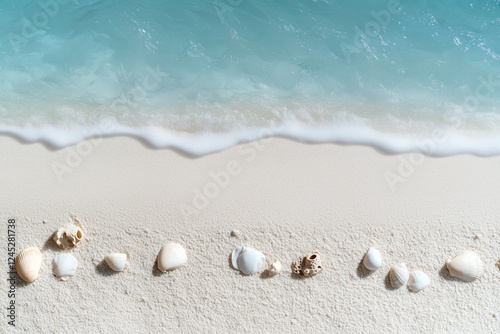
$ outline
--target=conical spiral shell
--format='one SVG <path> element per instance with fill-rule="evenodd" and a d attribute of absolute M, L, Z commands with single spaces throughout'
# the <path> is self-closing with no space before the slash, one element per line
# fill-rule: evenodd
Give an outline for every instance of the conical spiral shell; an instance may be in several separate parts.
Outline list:
<path fill-rule="evenodd" d="M 405 264 L 401 263 L 402 264 L 397 264 L 393 266 L 390 270 L 389 275 L 389 279 L 392 287 L 396 289 L 400 288 L 401 287 L 406 284 L 409 278 L 409 272 Z"/>
<path fill-rule="evenodd" d="M 456 256 L 456 257 L 451 260 L 447 262 L 447 267 L 451 275 L 455 277 L 459 278 L 465 281 L 469 282 L 473 281 L 477 279 L 482 275 L 483 271 L 483 265 L 481 260 L 477 254 L 472 251 L 466 251 Z"/>
<path fill-rule="evenodd" d="M 158 269 L 163 272 L 176 269 L 181 267 L 186 264 L 187 260 L 187 255 L 185 250 L 183 246 L 177 243 L 170 242 L 162 247 L 157 257 L 157 261 Z"/>
<path fill-rule="evenodd" d="M 39 249 L 34 247 L 29 247 L 20 252 L 16 258 L 16 270 L 19 277 L 23 280 L 29 283 L 34 282 L 37 278 L 41 267 L 42 259 L 42 255 Z"/>

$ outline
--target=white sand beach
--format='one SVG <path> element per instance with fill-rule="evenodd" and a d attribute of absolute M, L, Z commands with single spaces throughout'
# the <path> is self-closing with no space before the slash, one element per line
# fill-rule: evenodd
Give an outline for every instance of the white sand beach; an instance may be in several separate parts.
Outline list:
<path fill-rule="evenodd" d="M 16 253 L 31 245 L 42 249 L 43 262 L 39 277 L 33 284 L 27 284 L 18 279 L 15 294 L 16 316 L 15 327 L 9 326 L 4 315 L 1 323 L 2 333 L 336 333 L 500 333 L 500 223 L 500 157 L 485 158 L 466 155 L 438 158 L 407 154 L 390 155 L 370 147 L 329 144 L 307 144 L 276 138 L 245 144 L 203 157 L 190 157 L 169 149 L 152 149 L 134 138 L 120 137 L 90 140 L 69 148 L 54 150 L 39 143 L 28 144 L 3 135 L 0 139 L 0 212 L 4 227 L 1 234 L 3 291 L 0 300 L 5 315 L 7 304 L 7 220 L 16 220 Z M 51 240 L 52 232 L 77 218 L 84 227 L 85 238 L 72 252 L 80 263 L 75 276 L 62 283 L 52 275 L 52 258 L 62 252 Z M 263 252 L 270 261 L 281 260 L 284 268 L 278 276 L 255 275 L 244 276 L 230 266 L 230 253 L 238 245 L 253 247 Z M 446 260 L 465 250 L 476 251 L 484 262 L 484 275 L 475 282 L 467 283 L 451 277 L 445 267 Z M 431 285 L 414 294 L 406 286 L 394 291 L 387 282 L 387 274 L 391 266 L 404 261 L 410 270 L 422 270 L 431 278 Z M 155 258 L 162 245 L 171 240 L 185 245 L 189 259 L 187 266 L 162 274 L 156 269 Z M 292 276 L 290 266 L 298 256 L 315 250 L 322 254 L 324 270 L 314 277 L 303 279 Z M 129 253 L 129 264 L 123 273 L 113 273 L 103 261 L 104 255 L 116 251 Z M 361 265 L 363 256 L 370 246 L 378 248 L 384 258 L 380 270 L 368 272 Z"/>

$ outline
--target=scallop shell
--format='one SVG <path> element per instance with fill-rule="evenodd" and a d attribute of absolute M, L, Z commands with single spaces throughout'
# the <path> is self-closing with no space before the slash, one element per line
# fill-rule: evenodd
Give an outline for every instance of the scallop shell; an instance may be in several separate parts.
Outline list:
<path fill-rule="evenodd" d="M 369 270 L 376 270 L 380 268 L 382 264 L 382 260 L 381 256 L 380 251 L 372 247 L 371 247 L 366 254 L 363 260 L 363 265 Z"/>
<path fill-rule="evenodd" d="M 76 259 L 72 254 L 62 253 L 64 254 L 59 254 L 54 258 L 53 263 L 53 274 L 59 278 L 64 281 L 68 279 L 75 274 L 78 264 Z"/>
<path fill-rule="evenodd" d="M 426 287 L 430 284 L 430 280 L 428 276 L 423 272 L 418 270 L 412 272 L 409 279 L 408 284 L 409 289 L 414 292 L 418 292 Z"/>
<path fill-rule="evenodd" d="M 173 270 L 181 267 L 186 264 L 187 260 L 187 255 L 185 250 L 183 246 L 177 243 L 170 242 L 162 247 L 157 257 L 157 263 L 159 271 L 165 272 L 169 270 Z"/>
<path fill-rule="evenodd" d="M 480 258 L 475 252 L 471 251 L 466 251 L 456 256 L 456 257 L 451 260 L 447 262 L 447 267 L 452 277 L 453 276 L 459 278 L 465 281 L 469 282 L 473 281 L 477 279 L 482 275 L 483 271 L 483 264 Z"/>
<path fill-rule="evenodd" d="M 126 265 L 127 258 L 127 254 L 119 253 L 112 253 L 107 255 L 104 259 L 105 261 L 112 270 L 119 272 L 123 271 Z"/>
<path fill-rule="evenodd" d="M 406 284 L 409 278 L 409 272 L 405 264 L 401 263 L 402 264 L 397 264 L 393 266 L 390 270 L 389 275 L 389 279 L 392 287 L 396 289 L 400 288 L 401 287 Z"/>
<path fill-rule="evenodd" d="M 29 283 L 34 282 L 37 278 L 41 267 L 42 261 L 42 255 L 39 249 L 34 247 L 30 247 L 23 250 L 17 256 L 15 261 L 17 274 L 23 280 Z"/>
<path fill-rule="evenodd" d="M 261 270 L 264 264 L 265 260 L 265 256 L 260 252 L 252 248 L 239 246 L 240 247 L 235 248 L 232 254 L 232 264 L 234 268 L 242 272 L 247 275 L 251 275 Z"/>
<path fill-rule="evenodd" d="M 61 248 L 65 250 L 74 248 L 77 244 L 77 243 L 81 241 L 83 237 L 83 232 L 82 228 L 76 225 L 72 224 L 71 225 L 65 226 L 58 229 L 54 234 L 53 239 L 56 244 Z"/>
<path fill-rule="evenodd" d="M 278 260 L 277 260 L 272 264 L 271 264 L 268 271 L 270 276 L 273 276 L 278 275 L 282 268 L 282 265 L 280 261 Z"/>
<path fill-rule="evenodd" d="M 292 272 L 300 277 L 306 277 L 314 275 L 322 271 L 323 267 L 321 261 L 321 256 L 318 252 L 314 252 L 307 255 L 305 255 L 300 258 L 296 262 L 292 263 Z"/>

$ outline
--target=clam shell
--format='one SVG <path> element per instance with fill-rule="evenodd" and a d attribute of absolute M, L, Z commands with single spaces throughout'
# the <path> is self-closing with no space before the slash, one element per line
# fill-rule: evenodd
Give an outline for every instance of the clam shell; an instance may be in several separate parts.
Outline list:
<path fill-rule="evenodd" d="M 165 272 L 169 270 L 173 270 L 181 267 L 186 264 L 187 260 L 187 255 L 185 250 L 183 246 L 177 243 L 170 242 L 162 247 L 157 257 L 157 263 L 159 271 Z"/>
<path fill-rule="evenodd" d="M 278 275 L 282 268 L 282 265 L 280 261 L 278 260 L 277 260 L 272 264 L 271 264 L 268 271 L 270 276 L 273 276 Z"/>
<path fill-rule="evenodd" d="M 58 254 L 53 260 L 53 274 L 59 278 L 64 281 L 68 279 L 75 274 L 78 264 L 76 258 L 70 254 L 64 253 L 62 254 Z"/>
<path fill-rule="evenodd" d="M 382 264 L 382 260 L 381 256 L 380 251 L 372 247 L 371 247 L 366 254 L 363 260 L 363 265 L 369 270 L 376 270 L 380 268 Z"/>
<path fill-rule="evenodd" d="M 76 225 L 72 224 L 71 225 L 65 226 L 58 229 L 54 234 L 53 239 L 56 244 L 61 248 L 66 250 L 67 249 L 71 249 L 75 247 L 77 243 L 81 241 L 83 237 L 83 232 L 82 228 Z"/>
<path fill-rule="evenodd" d="M 400 288 L 401 287 L 406 284 L 409 278 L 409 272 L 405 264 L 401 263 L 402 264 L 397 264 L 393 266 L 390 270 L 389 275 L 389 279 L 392 287 L 396 289 Z"/>
<path fill-rule="evenodd" d="M 119 253 L 112 253 L 107 255 L 104 259 L 105 261 L 112 270 L 119 272 L 123 271 L 126 265 L 127 258 L 127 254 Z"/>
<path fill-rule="evenodd" d="M 247 275 L 251 275 L 261 270 L 264 264 L 265 260 L 265 256 L 260 252 L 252 248 L 239 246 L 233 251 L 231 259 L 232 259 L 232 264 L 234 268 L 242 272 Z"/>
<path fill-rule="evenodd" d="M 423 272 L 418 270 L 412 272 L 409 279 L 408 284 L 409 289 L 414 292 L 418 292 L 426 287 L 430 284 L 430 280 L 428 276 Z"/>
<path fill-rule="evenodd" d="M 466 251 L 456 256 L 456 257 L 451 260 L 447 262 L 447 267 L 451 275 L 455 277 L 459 278 L 465 281 L 469 282 L 473 281 L 477 279 L 482 275 L 483 271 L 483 264 L 480 258 L 475 252 L 471 251 Z"/>
<path fill-rule="evenodd" d="M 34 282 L 37 278 L 41 267 L 42 261 L 42 255 L 39 249 L 34 247 L 30 247 L 23 250 L 17 256 L 15 261 L 17 274 L 23 280 L 29 283 Z"/>

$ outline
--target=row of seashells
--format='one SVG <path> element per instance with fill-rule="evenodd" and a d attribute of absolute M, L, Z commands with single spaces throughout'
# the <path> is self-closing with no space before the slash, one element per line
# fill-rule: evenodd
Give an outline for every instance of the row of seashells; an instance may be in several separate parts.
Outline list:
<path fill-rule="evenodd" d="M 483 265 L 481 260 L 475 252 L 471 251 L 466 251 L 447 261 L 446 265 L 449 271 L 451 276 L 456 277 L 467 282 L 471 282 L 479 278 L 483 272 Z M 430 278 L 424 272 L 417 270 L 410 273 L 405 263 L 400 263 L 391 267 L 388 276 L 392 287 L 397 289 L 407 284 L 409 289 L 414 292 L 422 290 L 430 284 Z M 382 265 L 382 258 L 379 250 L 371 247 L 365 255 L 363 259 L 363 264 L 365 268 L 371 271 L 379 269 Z"/>
<path fill-rule="evenodd" d="M 42 253 L 37 247 L 30 247 L 21 251 L 16 258 L 16 270 L 19 277 L 29 283 L 34 282 L 38 277 L 42 262 Z M 73 249 L 83 238 L 83 231 L 82 227 L 76 224 L 72 224 L 59 228 L 53 235 L 53 240 L 57 246 L 64 250 Z M 78 265 L 76 258 L 72 254 L 63 253 L 55 256 L 53 260 L 53 274 L 62 280 L 65 280 L 74 275 Z"/>
<path fill-rule="evenodd" d="M 42 253 L 37 247 L 30 247 L 21 251 L 16 258 L 16 268 L 18 276 L 26 282 L 31 283 L 35 281 L 38 277 L 42 262 Z M 167 243 L 160 251 L 157 258 L 157 264 L 159 269 L 164 272 L 168 270 L 173 270 L 182 266 L 187 262 L 187 256 L 184 247 L 176 243 Z M 53 274 L 60 279 L 64 281 L 75 275 L 78 264 L 78 260 L 71 254 L 63 253 L 55 256 L 52 262 L 53 268 Z M 127 261 L 127 254 L 121 253 L 110 253 L 103 259 L 111 269 L 117 272 L 121 272 L 125 269 Z"/>
<path fill-rule="evenodd" d="M 26 282 L 31 283 L 35 281 L 38 277 L 42 262 L 42 253 L 37 247 L 30 247 L 21 251 L 16 258 L 16 270 L 19 277 Z M 71 224 L 60 228 L 53 234 L 53 240 L 57 246 L 64 250 L 72 250 L 82 240 L 84 235 L 81 224 Z M 52 262 L 53 268 L 53 274 L 61 280 L 66 280 L 75 274 L 78 266 L 78 260 L 71 254 L 63 253 L 55 256 Z M 110 268 L 116 271 L 122 271 L 125 267 L 127 254 L 113 253 L 106 255 L 105 260 Z"/>
<path fill-rule="evenodd" d="M 458 255 L 453 259 L 447 262 L 447 267 L 451 275 L 469 282 L 473 281 L 481 276 L 483 271 L 483 263 L 477 254 L 471 251 L 467 251 Z M 404 262 L 393 266 L 389 272 L 389 279 L 393 288 L 399 288 L 407 284 L 410 290 L 416 292 L 421 290 L 430 284 L 430 278 L 419 269 L 410 273 Z M 250 247 L 238 246 L 233 251 L 231 255 L 232 266 L 246 275 L 252 275 L 262 270 L 265 262 L 265 256 L 260 252 Z M 16 267 L 19 277 L 27 282 L 35 281 L 40 271 L 42 260 L 42 252 L 33 246 L 20 252 L 16 259 Z M 174 242 L 169 242 L 160 249 L 157 258 L 157 265 L 159 270 L 163 272 L 179 268 L 187 263 L 187 255 L 183 246 Z M 321 255 L 316 251 L 302 256 L 296 261 L 292 263 L 292 273 L 300 277 L 307 277 L 315 275 L 322 271 Z M 64 250 L 73 249 L 83 238 L 83 227 L 73 224 L 59 229 L 53 235 L 54 243 Z M 64 253 L 55 256 L 53 260 L 53 274 L 62 280 L 66 280 L 75 274 L 78 264 L 76 259 L 72 254 Z M 375 248 L 371 247 L 363 257 L 363 266 L 370 271 L 378 270 L 382 265 L 382 259 L 380 251 Z M 124 270 L 127 260 L 127 254 L 119 253 L 110 253 L 103 259 L 112 270 L 119 272 Z M 279 273 L 282 268 L 281 262 L 277 260 L 266 269 L 270 277 Z"/>
<path fill-rule="evenodd" d="M 249 247 L 238 246 L 233 251 L 231 255 L 231 260 L 233 268 L 240 271 L 246 275 L 252 275 L 262 270 L 265 262 L 265 257 L 261 252 Z M 301 256 L 298 260 L 292 263 L 292 269 L 293 273 L 300 277 L 306 277 L 314 275 L 322 271 L 321 257 L 318 251 L 309 254 Z M 281 271 L 282 267 L 281 261 L 277 260 L 271 264 L 267 270 L 268 276 L 275 276 Z"/>

